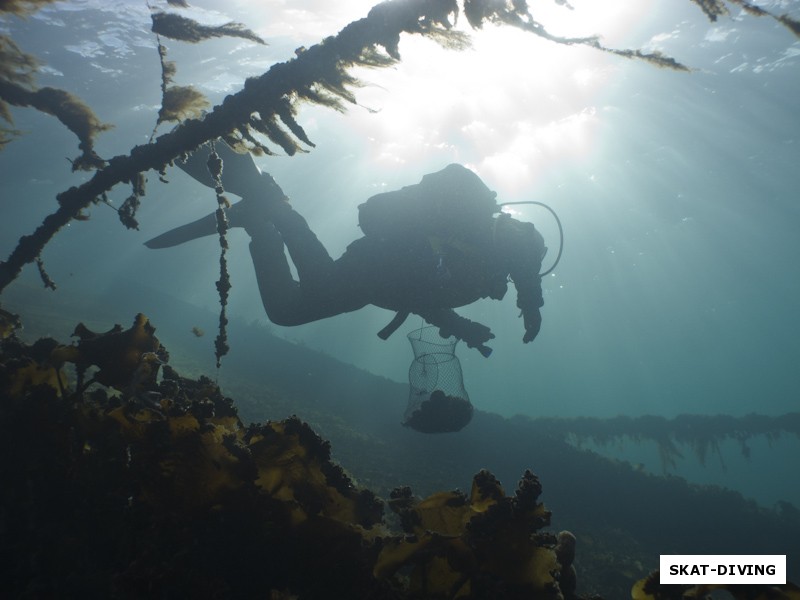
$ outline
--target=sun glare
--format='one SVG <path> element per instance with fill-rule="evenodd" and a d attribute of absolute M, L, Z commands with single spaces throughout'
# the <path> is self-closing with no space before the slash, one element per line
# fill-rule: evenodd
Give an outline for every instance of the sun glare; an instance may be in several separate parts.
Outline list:
<path fill-rule="evenodd" d="M 460 162 L 513 188 L 529 185 L 556 162 L 574 159 L 591 151 L 602 109 L 600 94 L 623 60 L 585 46 L 559 44 L 510 26 L 487 25 L 473 32 L 462 13 L 455 27 L 471 36 L 472 48 L 461 51 L 446 50 L 430 39 L 404 34 L 400 44 L 401 62 L 389 69 L 363 70 L 353 73 L 368 85 L 356 91 L 357 100 L 366 110 L 351 110 L 347 117 L 347 130 L 370 144 L 366 165 L 389 169 L 402 165 L 422 171 L 431 163 Z M 553 35 L 565 37 L 599 36 L 602 43 L 611 47 L 625 47 L 636 24 L 653 8 L 654 0 L 571 0 L 567 3 L 550 0 L 529 0 L 532 16 Z M 287 35 L 304 46 L 334 32 L 352 20 L 365 16 L 376 2 L 372 0 L 347 0 L 336 5 L 318 0 L 295 1 L 273 0 L 255 5 L 265 21 L 256 31 L 264 35 Z M 253 0 L 232 0 L 241 7 Z M 320 127 L 327 117 L 320 116 Z"/>
<path fill-rule="evenodd" d="M 469 30 L 463 15 L 457 26 L 471 35 L 473 48 L 459 52 L 444 50 L 431 41 L 417 36 L 405 36 L 399 45 L 403 60 L 395 69 L 358 73 L 370 85 L 358 94 L 359 101 L 373 112 L 354 115 L 351 124 L 372 142 L 372 160 L 383 167 L 449 160 L 467 163 L 483 175 L 502 180 L 510 193 L 529 184 L 553 163 L 581 156 L 591 149 L 599 116 L 599 94 L 621 59 L 584 46 L 558 44 L 512 27 L 487 25 L 480 31 Z M 533 16 L 555 35 L 578 38 L 599 34 L 606 45 L 620 40 L 649 6 L 650 0 L 572 1 L 573 10 L 553 2 L 537 3 Z"/>

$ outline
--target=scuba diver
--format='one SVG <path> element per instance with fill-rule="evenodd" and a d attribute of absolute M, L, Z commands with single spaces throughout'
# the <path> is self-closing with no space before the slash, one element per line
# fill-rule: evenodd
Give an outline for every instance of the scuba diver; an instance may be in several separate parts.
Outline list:
<path fill-rule="evenodd" d="M 213 150 L 223 159 L 222 184 L 225 190 L 243 198 L 226 211 L 230 227 L 243 227 L 251 238 L 250 251 L 263 304 L 268 318 L 277 325 L 294 326 L 357 310 L 369 304 L 397 312 L 395 318 L 378 335 L 385 340 L 412 312 L 438 328 L 442 337 L 454 336 L 487 357 L 492 351 L 485 344 L 495 337 L 488 327 L 460 316 L 453 310 L 482 298 L 503 299 L 510 280 L 514 284 L 524 326 L 523 343 L 531 342 L 540 331 L 542 299 L 540 268 L 546 249 L 541 235 L 531 223 L 519 221 L 502 212 L 492 193 L 476 174 L 457 163 L 423 177 L 421 183 L 378 195 L 359 206 L 359 224 L 365 235 L 351 243 L 339 259 L 333 259 L 271 176 L 257 168 L 250 154 L 238 154 L 221 141 L 212 146 L 204 145 L 178 166 L 205 186 L 215 187 L 205 163 Z M 214 213 L 145 242 L 149 248 L 165 248 L 217 232 Z M 297 280 L 292 275 L 285 248 L 296 268 Z"/>

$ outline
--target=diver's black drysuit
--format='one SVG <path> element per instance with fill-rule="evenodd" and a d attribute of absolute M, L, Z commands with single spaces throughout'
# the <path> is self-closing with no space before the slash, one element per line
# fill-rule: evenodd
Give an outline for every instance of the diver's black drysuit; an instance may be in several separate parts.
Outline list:
<path fill-rule="evenodd" d="M 506 294 L 508 277 L 514 282 L 525 328 L 524 342 L 532 341 L 540 329 L 541 319 L 539 310 L 543 303 L 539 271 L 546 250 L 541 236 L 531 223 L 521 222 L 503 213 L 456 242 L 443 244 L 435 251 L 429 237 L 409 235 L 400 240 L 365 236 L 352 242 L 340 258 L 333 260 L 302 217 L 284 201 L 271 210 L 270 221 L 246 224 L 246 229 L 251 236 L 250 250 L 264 307 L 270 320 L 279 325 L 293 326 L 356 310 L 370 304 L 402 313 L 415 313 L 439 328 L 444 336 L 453 335 L 473 347 L 481 348 L 493 336 L 487 327 L 459 316 L 451 309 L 469 304 L 481 298 L 501 299 Z M 294 279 L 284 251 L 284 243 L 296 268 L 299 281 Z"/>
<path fill-rule="evenodd" d="M 241 155 L 219 142 L 216 150 L 225 159 L 221 178 L 225 189 L 244 198 L 229 210 L 230 225 L 244 227 L 251 237 L 250 249 L 264 308 L 271 322 L 291 327 L 355 310 L 371 304 L 398 312 L 398 317 L 378 335 L 385 338 L 402 322 L 403 315 L 414 312 L 439 329 L 443 337 L 455 336 L 488 356 L 485 342 L 494 337 L 488 327 L 457 315 L 453 310 L 482 298 L 501 299 L 506 293 L 509 278 L 514 282 L 525 328 L 524 343 L 534 340 L 542 323 L 539 308 L 543 305 L 540 270 L 546 250 L 541 236 L 531 223 L 521 222 L 505 214 L 462 221 L 450 211 L 433 228 L 393 226 L 404 214 L 389 220 L 383 235 L 367 235 L 351 243 L 341 257 L 334 261 L 300 214 L 293 210 L 282 191 L 269 174 L 260 172 L 249 155 Z M 483 198 L 496 211 L 495 196 L 474 173 L 459 165 L 450 165 L 441 171 L 424 176 L 420 184 L 384 194 L 394 203 L 394 195 L 437 201 L 442 198 L 457 200 Z M 172 246 L 217 231 L 214 214 L 177 228 L 146 242 L 152 249 Z M 203 147 L 178 166 L 202 183 L 214 187 L 205 162 L 211 149 Z M 294 280 L 283 246 L 285 245 L 296 268 L 299 281 Z"/>

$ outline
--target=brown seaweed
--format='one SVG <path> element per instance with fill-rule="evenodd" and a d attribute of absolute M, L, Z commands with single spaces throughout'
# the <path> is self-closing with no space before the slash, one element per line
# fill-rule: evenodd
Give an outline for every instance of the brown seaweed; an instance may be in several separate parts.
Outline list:
<path fill-rule="evenodd" d="M 40 65 L 39 60 L 34 56 L 21 50 L 9 36 L 0 34 L 0 118 L 9 124 L 14 123 L 8 106 L 31 107 L 56 117 L 79 138 L 82 155 L 73 162 L 73 170 L 88 170 L 102 166 L 103 162 L 95 153 L 93 147 L 95 136 L 113 126 L 101 122 L 87 104 L 69 92 L 52 87 L 36 88 L 34 84 L 34 76 Z M 0 128 L 0 151 L 15 136 L 19 134 L 15 129 Z M 10 7 L 0 7 L 0 11 L 5 10 L 14 10 L 24 5 L 17 3 L 11 3 Z"/>
<path fill-rule="evenodd" d="M 160 365 L 168 360 L 168 354 L 155 336 L 155 329 L 144 315 L 138 313 L 131 328 L 124 330 L 118 325 L 104 333 L 93 332 L 81 323 L 76 328 L 72 335 L 79 338 L 78 343 L 68 346 L 60 346 L 54 349 L 50 356 L 51 363 L 58 368 L 67 363 L 73 363 L 78 371 L 78 381 L 82 382 L 84 373 L 91 367 L 97 367 L 92 379 L 85 387 L 95 382 L 122 391 L 130 391 L 132 385 L 137 390 L 154 386 Z M 84 386 L 79 383 L 77 393 L 82 393 Z"/>
<path fill-rule="evenodd" d="M 552 599 L 577 597 L 559 590 L 559 572 L 574 560 L 574 547 L 544 531 L 551 515 L 538 500 L 543 488 L 533 474 L 526 471 L 513 497 L 506 496 L 498 480 L 486 470 L 475 475 L 470 496 L 446 491 L 418 501 L 407 487 L 391 503 L 404 522 L 404 532 L 389 532 L 383 519 L 383 502 L 367 489 L 359 488 L 331 458 L 331 446 L 298 418 L 244 427 L 231 400 L 209 379 L 187 380 L 163 363 L 168 359 L 146 317 L 138 314 L 130 330 L 117 326 L 102 335 L 77 326 L 78 343 L 67 346 L 46 339 L 28 347 L 12 335 L 0 342 L 0 455 L 4 463 L 4 485 L 0 487 L 0 509 L 5 518 L 1 549 L 9 549 L 4 590 L 15 596 L 34 585 L 41 595 L 109 597 L 260 597 L 274 589 L 308 598 L 336 597 L 384 599 L 461 597 L 465 598 Z M 94 387 L 68 385 L 61 366 L 68 361 L 83 371 L 95 368 Z M 410 579 L 398 575 L 400 570 L 411 570 Z M 161 382 L 154 376 L 163 365 Z"/>
<path fill-rule="evenodd" d="M 209 105 L 208 100 L 204 97 L 202 93 L 192 86 L 181 86 L 173 85 L 165 88 L 162 100 L 162 104 L 158 116 L 158 122 L 172 121 L 175 122 L 182 121 L 189 118 L 199 118 L 203 112 Z"/>
<path fill-rule="evenodd" d="M 205 26 L 192 19 L 173 13 L 155 12 L 152 16 L 152 31 L 167 38 L 194 43 L 219 37 L 237 37 L 245 39 L 261 44 L 267 44 L 260 37 L 239 23 L 229 23 L 218 26 Z"/>
<path fill-rule="evenodd" d="M 559 582 L 562 567 L 556 554 L 557 537 L 538 531 L 549 524 L 550 514 L 538 500 L 542 489 L 537 477 L 528 471 L 524 474 L 513 497 L 507 497 L 497 479 L 487 470 L 475 475 L 469 497 L 458 491 L 439 493 L 420 501 L 413 499 L 408 488 L 399 488 L 392 493 L 391 508 L 399 514 L 407 536 L 385 543 L 374 567 L 376 577 L 387 577 L 406 564 L 415 565 L 410 575 L 412 594 L 422 597 L 441 598 L 465 597 L 476 598 L 495 597 L 497 581 L 504 581 L 507 598 L 564 598 Z M 562 550 L 562 555 L 571 562 L 575 555 Z"/>
<path fill-rule="evenodd" d="M 744 11 L 753 16 L 760 17 L 768 16 L 772 18 L 783 25 L 795 35 L 800 37 L 800 21 L 793 19 L 786 14 L 780 15 L 776 15 L 747 0 L 690 0 L 699 6 L 710 22 L 716 22 L 719 17 L 723 16 L 727 16 L 730 12 L 727 4 L 734 4 L 740 6 Z"/>
<path fill-rule="evenodd" d="M 716 22 L 719 17 L 728 15 L 729 13 L 728 9 L 724 2 L 720 0 L 692 0 L 695 4 L 699 6 L 710 22 Z"/>
<path fill-rule="evenodd" d="M 34 12 L 45 6 L 55 2 L 58 0 L 2 0 L 0 3 L 0 13 L 8 13 L 23 17 L 28 16 Z"/>
<path fill-rule="evenodd" d="M 72 161 L 73 170 L 89 170 L 101 168 L 105 163 L 94 151 L 94 139 L 98 134 L 111 128 L 112 125 L 103 123 L 83 101 L 67 91 L 50 87 L 31 89 L 0 76 L 0 116 L 10 123 L 10 114 L 6 105 L 30 107 L 54 116 L 79 138 L 79 147 L 83 154 Z M 9 139 L 0 138 L 0 146 L 7 144 Z"/>
<path fill-rule="evenodd" d="M 21 328 L 21 324 L 19 316 L 4 309 L 0 308 L 0 339 L 4 339 L 12 335 L 17 329 Z"/>
<path fill-rule="evenodd" d="M 791 18 L 787 15 L 781 15 L 777 17 L 778 21 L 788 28 L 795 36 L 800 37 L 800 21 Z"/>
<path fill-rule="evenodd" d="M 54 290 L 58 287 L 49 275 L 46 270 L 44 266 L 43 260 L 39 257 L 36 258 L 36 263 L 39 274 L 44 286 L 49 289 Z"/>
<path fill-rule="evenodd" d="M 188 118 L 200 118 L 210 102 L 193 86 L 179 86 L 172 83 L 177 70 L 176 64 L 172 61 L 167 60 L 167 49 L 161 42 L 160 35 L 156 33 L 157 50 L 161 67 L 161 83 L 162 99 L 156 123 L 150 138 L 151 143 L 155 136 L 159 125 L 164 122 L 179 122 Z M 155 25 L 155 12 L 152 16 L 154 27 Z"/>

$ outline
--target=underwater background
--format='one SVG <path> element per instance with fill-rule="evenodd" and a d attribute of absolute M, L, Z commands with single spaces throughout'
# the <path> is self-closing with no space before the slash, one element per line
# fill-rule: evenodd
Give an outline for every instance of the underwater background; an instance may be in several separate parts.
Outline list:
<path fill-rule="evenodd" d="M 556 35 L 602 35 L 606 47 L 658 50 L 690 67 L 690 72 L 669 70 L 580 46 L 564 46 L 509 28 L 489 26 L 472 34 L 474 47 L 459 52 L 411 35 L 400 40 L 401 62 L 389 69 L 355 71 L 366 85 L 355 92 L 358 104 L 341 113 L 317 106 L 302 106 L 297 117 L 316 147 L 306 154 L 257 158 L 258 167 L 271 173 L 335 258 L 359 235 L 356 207 L 371 195 L 408 185 L 454 161 L 476 171 L 502 202 L 541 200 L 556 210 L 564 226 L 565 252 L 555 272 L 544 279 L 543 327 L 535 342 L 524 346 L 513 291 L 501 303 L 487 300 L 457 311 L 491 327 L 496 336 L 490 358 L 458 345 L 466 388 L 480 416 L 463 432 L 432 437 L 401 429 L 412 352 L 405 334 L 420 324 L 414 316 L 386 342 L 375 335 L 393 316 L 377 307 L 290 329 L 270 325 L 263 312 L 243 231 L 229 233 L 231 351 L 215 370 L 213 343 L 218 315 L 219 244 L 213 236 L 161 251 L 148 250 L 143 241 L 214 210 L 215 194 L 173 168 L 163 184 L 150 172 L 135 232 L 121 226 L 116 212 L 99 203 L 86 221 L 73 221 L 48 244 L 41 258 L 59 289 L 46 291 L 32 265 L 1 294 L 2 307 L 22 316 L 24 338 L 48 335 L 66 342 L 77 321 L 101 332 L 141 311 L 148 316 L 170 354 L 170 364 L 185 375 L 209 374 L 237 402 L 243 420 L 281 419 L 295 413 L 333 443 L 333 455 L 366 486 L 373 468 L 356 441 L 385 438 L 398 481 L 425 492 L 468 485 L 470 473 L 485 466 L 512 487 L 524 467 L 537 472 L 537 456 L 508 456 L 502 437 L 482 441 L 490 454 L 468 453 L 472 439 L 493 429 L 499 419 L 579 418 L 784 415 L 800 408 L 800 322 L 796 316 L 800 294 L 798 172 L 800 161 L 800 41 L 778 21 L 743 14 L 738 7 L 711 24 L 693 2 L 619 1 L 542 5 L 542 20 Z M 126 153 L 149 140 L 161 100 L 160 66 L 146 2 L 57 2 L 25 18 L 6 17 L 0 29 L 42 62 L 36 82 L 72 91 L 114 128 L 98 136 L 95 149 L 102 158 Z M 164 40 L 177 69 L 176 83 L 195 85 L 214 105 L 240 89 L 246 77 L 257 75 L 368 13 L 371 2 L 196 2 L 184 14 L 205 23 L 242 22 L 266 41 L 267 46 L 229 37 L 193 44 Z M 744 427 L 738 434 L 714 438 L 703 462 L 688 443 L 670 456 L 650 435 L 611 435 L 602 443 L 588 435 L 566 435 L 571 445 L 632 463 L 636 470 L 732 489 L 766 509 L 800 507 L 799 436 L 753 434 Z M 49 115 L 13 108 L 14 128 L 23 133 L 0 152 L 0 252 L 4 257 L 54 209 L 56 194 L 89 178 L 70 169 L 76 138 Z M 550 247 L 545 267 L 555 258 L 559 230 L 546 210 L 523 206 L 516 216 L 534 222 Z M 759 1 L 761 8 L 800 19 L 800 1 Z M 299 401 L 258 402 L 265 385 Z M 117 207 L 130 192 L 119 185 L 108 197 Z M 430 469 L 413 481 L 420 459 Z"/>

